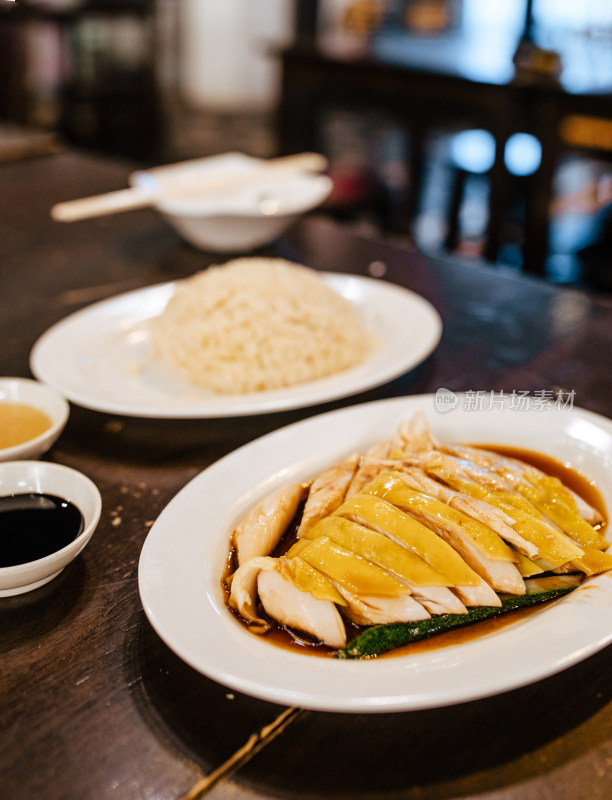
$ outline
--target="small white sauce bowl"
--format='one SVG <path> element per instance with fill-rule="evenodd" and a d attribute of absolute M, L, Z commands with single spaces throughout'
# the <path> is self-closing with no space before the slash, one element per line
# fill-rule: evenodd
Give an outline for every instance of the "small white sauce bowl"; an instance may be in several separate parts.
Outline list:
<path fill-rule="evenodd" d="M 48 494 L 65 499 L 77 507 L 83 516 L 83 531 L 70 543 L 45 557 L 18 565 L 0 568 L 0 598 L 25 593 L 40 587 L 55 578 L 83 549 L 89 541 L 100 519 L 102 504 L 100 492 L 92 480 L 76 470 L 60 464 L 41 461 L 15 461 L 0 464 L 0 496 L 34 493 Z"/>
<path fill-rule="evenodd" d="M 23 443 L 5 448 L 0 448 L 0 462 L 36 458 L 48 451 L 58 438 L 66 425 L 69 415 L 69 405 L 65 398 L 43 383 L 34 380 L 14 377 L 0 378 L 0 402 L 23 404 L 37 409 L 47 414 L 51 421 L 51 426 L 38 436 Z"/>
<path fill-rule="evenodd" d="M 192 245 L 202 250 L 219 253 L 245 253 L 271 242 L 277 238 L 303 214 L 321 204 L 331 192 L 332 184 L 328 176 L 303 174 L 292 176 L 274 183 L 263 183 L 258 187 L 251 187 L 226 198 L 220 198 L 216 203 L 206 202 L 197 203 L 195 199 L 159 201 L 157 208 L 182 237 Z"/>
<path fill-rule="evenodd" d="M 164 197 L 163 192 L 155 204 L 156 209 L 183 238 L 196 248 L 215 253 L 245 253 L 271 242 L 277 238 L 303 214 L 321 205 L 331 193 L 334 184 L 327 175 L 305 172 L 263 177 L 240 188 L 236 187 L 207 196 L 199 197 L 194 193 L 181 196 L 176 194 Z M 214 178 L 224 175 L 231 177 L 244 168 L 260 165 L 264 161 L 236 153 L 231 153 L 198 160 L 196 164 L 179 167 L 186 178 L 197 175 Z M 152 173 L 134 172 L 130 178 L 131 185 L 146 189 L 152 186 L 164 185 L 163 178 L 158 182 Z"/>

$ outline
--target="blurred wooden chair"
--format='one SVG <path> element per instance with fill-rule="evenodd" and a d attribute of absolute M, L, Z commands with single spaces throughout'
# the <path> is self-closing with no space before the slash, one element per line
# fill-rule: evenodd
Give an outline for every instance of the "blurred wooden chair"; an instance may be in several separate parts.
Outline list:
<path fill-rule="evenodd" d="M 459 243 L 461 227 L 460 218 L 468 182 L 473 176 L 489 177 L 495 160 L 496 150 L 495 138 L 489 131 L 482 129 L 468 129 L 455 134 L 450 138 L 449 155 L 451 170 L 451 178 L 450 201 L 447 219 L 447 229 L 443 247 L 449 251 L 455 250 Z M 518 183 L 536 172 L 541 162 L 542 148 L 538 139 L 528 133 L 515 133 L 507 139 L 504 150 L 504 166 L 512 178 L 509 185 L 512 190 Z M 505 202 L 509 210 L 512 197 L 508 196 Z"/>

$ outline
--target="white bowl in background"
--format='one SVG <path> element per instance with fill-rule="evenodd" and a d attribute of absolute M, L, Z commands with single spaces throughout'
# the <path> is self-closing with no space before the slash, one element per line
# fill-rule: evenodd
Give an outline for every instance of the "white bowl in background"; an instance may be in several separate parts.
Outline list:
<path fill-rule="evenodd" d="M 34 380 L 14 377 L 0 378 L 0 402 L 28 405 L 47 414 L 51 421 L 51 426 L 41 434 L 23 443 L 0 449 L 0 462 L 36 458 L 46 452 L 58 438 L 65 426 L 69 416 L 69 404 L 63 396 L 45 384 Z"/>
<path fill-rule="evenodd" d="M 155 207 L 186 241 L 199 249 L 222 253 L 244 253 L 271 242 L 303 214 L 319 206 L 330 195 L 333 185 L 331 179 L 324 174 L 304 172 L 270 176 L 245 185 L 199 198 L 195 195 L 166 197 L 156 200 Z M 215 178 L 224 175 L 230 177 L 246 167 L 264 162 L 235 152 L 200 160 L 192 169 Z M 130 178 L 131 185 L 149 189 L 157 179 L 147 172 L 135 172 Z"/>
<path fill-rule="evenodd" d="M 0 597 L 10 596 L 28 592 L 45 584 L 57 576 L 83 549 L 89 541 L 100 519 L 102 504 L 100 493 L 94 482 L 78 471 L 64 465 L 41 461 L 16 461 L 0 463 L 0 498 L 16 494 L 38 493 L 51 495 L 67 500 L 77 507 L 83 516 L 83 530 L 74 540 L 55 552 L 36 560 L 13 566 L 0 567 Z"/>

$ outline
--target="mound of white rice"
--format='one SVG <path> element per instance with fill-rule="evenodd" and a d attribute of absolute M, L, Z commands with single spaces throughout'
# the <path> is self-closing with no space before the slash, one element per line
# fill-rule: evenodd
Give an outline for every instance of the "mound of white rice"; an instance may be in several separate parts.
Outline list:
<path fill-rule="evenodd" d="M 189 382 L 217 393 L 232 394 L 262 391 L 290 386 L 336 373 L 362 362 L 372 350 L 374 342 L 353 306 L 329 287 L 312 269 L 279 259 L 257 258 L 241 258 L 208 269 L 180 282 L 162 314 L 151 322 L 152 341 L 155 354 Z"/>

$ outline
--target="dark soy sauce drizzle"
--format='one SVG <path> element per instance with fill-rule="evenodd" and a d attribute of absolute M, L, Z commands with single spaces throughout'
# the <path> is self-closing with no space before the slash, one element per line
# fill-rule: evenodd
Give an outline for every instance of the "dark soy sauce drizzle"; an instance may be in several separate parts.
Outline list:
<path fill-rule="evenodd" d="M 8 567 L 26 563 L 42 558 L 59 550 L 77 538 L 84 528 L 83 516 L 76 506 L 63 498 L 41 493 L 28 493 L 0 497 L 0 567 Z"/>

